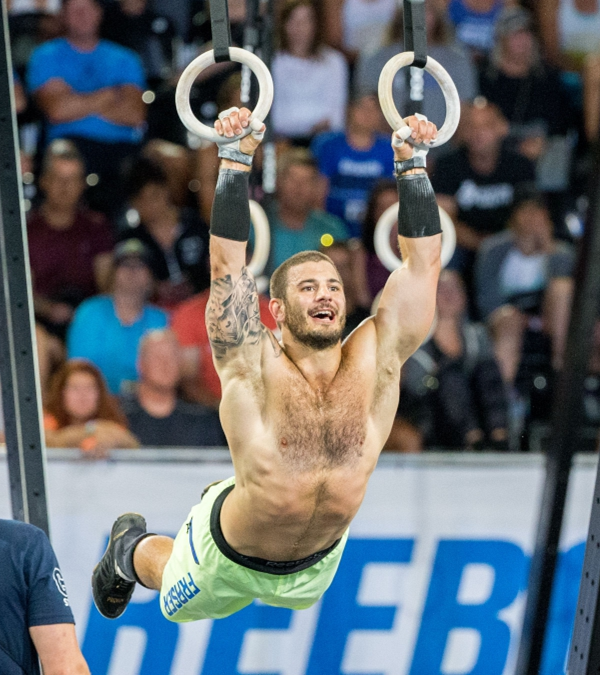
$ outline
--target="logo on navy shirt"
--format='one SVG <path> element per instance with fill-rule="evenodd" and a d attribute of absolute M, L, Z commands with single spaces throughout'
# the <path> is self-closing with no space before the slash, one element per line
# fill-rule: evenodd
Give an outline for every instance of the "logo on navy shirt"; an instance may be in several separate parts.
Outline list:
<path fill-rule="evenodd" d="M 65 582 L 60 569 L 56 567 L 53 571 L 53 578 L 57 587 L 58 591 L 66 598 L 68 598 L 67 590 Z"/>

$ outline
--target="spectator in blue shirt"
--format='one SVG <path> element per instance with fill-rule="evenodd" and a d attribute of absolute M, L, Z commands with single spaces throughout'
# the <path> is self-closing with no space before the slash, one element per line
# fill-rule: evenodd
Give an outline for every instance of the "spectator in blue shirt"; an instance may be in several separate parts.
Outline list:
<path fill-rule="evenodd" d="M 506 0 L 451 0 L 448 4 L 448 15 L 455 28 L 458 40 L 471 50 L 475 56 L 480 56 L 489 52 L 494 44 L 494 29 L 496 21 L 506 3 Z"/>
<path fill-rule="evenodd" d="M 97 174 L 100 180 L 98 185 L 107 200 L 111 190 L 118 188 L 118 168 L 123 159 L 135 151 L 142 139 L 146 110 L 142 97 L 146 82 L 141 60 L 133 51 L 99 38 L 99 32 L 102 19 L 102 7 L 99 0 L 64 0 L 63 15 L 66 33 L 65 37 L 49 41 L 36 49 L 31 57 L 28 69 L 28 87 L 47 122 L 47 136 L 50 141 L 58 137 L 73 139 L 86 160 L 88 172 Z"/>
<path fill-rule="evenodd" d="M 136 361 L 140 339 L 149 330 L 166 328 L 168 321 L 167 313 L 147 303 L 153 288 L 153 278 L 150 270 L 148 250 L 139 239 L 128 239 L 115 247 L 115 267 L 111 295 L 101 295 L 85 301 L 77 308 L 67 336 L 68 358 L 85 358 L 96 365 L 104 376 L 112 394 L 126 392 L 138 378 Z"/>
<path fill-rule="evenodd" d="M 321 134 L 313 141 L 311 149 L 318 163 L 320 172 L 329 179 L 329 189 L 326 205 L 327 211 L 344 220 L 351 237 L 360 237 L 369 193 L 376 182 L 381 178 L 394 174 L 393 158 L 389 151 L 389 137 L 377 131 L 382 127 L 381 111 L 376 96 L 370 93 L 361 95 L 353 100 L 348 109 L 348 124 L 345 132 Z"/>
<path fill-rule="evenodd" d="M 293 148 L 281 156 L 278 167 L 277 200 L 269 215 L 269 221 L 271 228 L 271 258 L 268 272 L 272 271 L 290 257 L 299 252 L 309 250 L 318 250 L 321 245 L 330 245 L 333 241 L 348 240 L 347 228 L 340 219 L 317 208 L 319 193 L 319 178 L 317 165 L 309 151 L 303 148 Z"/>
<path fill-rule="evenodd" d="M 64 581 L 54 552 L 47 537 L 40 529 L 22 522 L 1 519 L 0 525 L 0 596 L 3 605 L 0 614 L 0 674 L 5 675 L 40 675 L 39 658 L 45 675 L 89 675 L 90 672 L 78 646 L 73 617 Z"/>

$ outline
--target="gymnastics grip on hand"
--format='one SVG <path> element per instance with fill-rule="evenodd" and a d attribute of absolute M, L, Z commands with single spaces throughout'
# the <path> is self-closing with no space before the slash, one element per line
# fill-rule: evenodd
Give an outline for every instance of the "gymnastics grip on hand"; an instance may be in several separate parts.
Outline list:
<path fill-rule="evenodd" d="M 241 151 L 240 146 L 242 138 L 238 137 L 227 143 L 219 144 L 219 150 L 218 154 L 219 158 L 234 161 L 248 166 L 252 165 L 253 156 Z M 262 140 L 264 136 L 264 130 L 261 131 L 263 123 L 258 120 L 252 120 L 250 123 L 252 137 L 257 140 Z M 233 107 L 219 114 L 219 120 L 223 120 L 234 112 L 239 112 L 239 108 Z"/>
<path fill-rule="evenodd" d="M 429 151 L 429 145 L 423 143 L 417 146 L 413 144 L 413 153 L 411 158 L 402 162 L 396 162 L 396 173 L 399 174 L 404 172 L 413 168 L 424 168 L 426 165 L 426 156 Z M 392 134 L 392 145 L 397 148 L 402 147 L 406 141 L 412 145 L 410 138 L 413 130 L 408 126 L 404 126 Z M 418 113 L 414 115 L 418 120 L 428 122 L 427 117 Z"/>
<path fill-rule="evenodd" d="M 411 159 L 395 162 L 399 200 L 398 235 L 411 238 L 433 236 L 442 232 L 438 208 L 434 192 L 427 174 L 423 172 L 410 174 L 404 173 L 415 168 L 424 168 L 426 164 L 426 156 L 429 150 L 428 144 L 423 143 L 413 147 L 413 153 Z M 412 133 L 411 127 L 403 127 L 393 134 L 395 147 L 401 147 L 409 138 Z M 416 114 L 418 120 L 428 122 L 424 115 Z"/>

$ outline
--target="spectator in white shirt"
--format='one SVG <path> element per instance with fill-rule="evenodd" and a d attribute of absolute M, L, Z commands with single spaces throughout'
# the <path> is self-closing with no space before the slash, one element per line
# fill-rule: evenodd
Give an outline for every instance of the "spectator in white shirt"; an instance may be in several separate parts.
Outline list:
<path fill-rule="evenodd" d="M 373 53 L 385 44 L 388 27 L 392 20 L 398 4 L 397 0 L 324 0 L 325 14 L 327 29 L 327 42 L 341 49 L 353 60 L 358 56 Z"/>
<path fill-rule="evenodd" d="M 344 127 L 348 95 L 348 64 L 341 53 L 326 46 L 323 40 L 323 24 L 320 4 L 311 0 L 287 0 L 282 8 L 279 24 L 279 48 L 272 66 L 275 88 L 275 95 L 273 109 L 273 121 L 275 132 L 300 144 L 307 144 L 315 134 L 325 131 L 341 131 Z"/>

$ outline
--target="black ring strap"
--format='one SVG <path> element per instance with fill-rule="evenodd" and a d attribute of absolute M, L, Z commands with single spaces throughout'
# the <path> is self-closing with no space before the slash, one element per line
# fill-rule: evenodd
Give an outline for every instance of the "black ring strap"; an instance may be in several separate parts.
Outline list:
<path fill-rule="evenodd" d="M 405 51 L 414 51 L 414 59 L 413 64 L 415 67 L 424 68 L 427 61 L 427 42 L 426 23 L 425 0 L 404 0 L 403 6 L 404 10 L 404 35 Z"/>
<path fill-rule="evenodd" d="M 226 61 L 230 61 L 229 49 L 232 45 L 231 30 L 227 0 L 210 0 L 210 11 L 212 38 L 215 60 L 217 63 Z"/>

